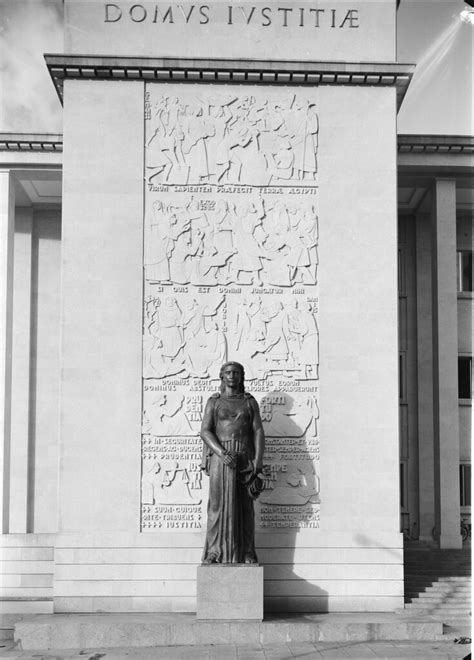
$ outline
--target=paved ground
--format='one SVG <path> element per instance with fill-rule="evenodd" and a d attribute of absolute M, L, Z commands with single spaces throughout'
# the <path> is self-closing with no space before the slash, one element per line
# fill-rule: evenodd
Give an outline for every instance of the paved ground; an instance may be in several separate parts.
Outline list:
<path fill-rule="evenodd" d="M 3 642 L 6 646 L 2 649 L 0 641 L 0 657 L 37 660 L 42 658 L 60 660 L 64 658 L 78 660 L 147 660 L 158 659 L 163 660 L 183 658 L 197 660 L 290 660 L 297 658 L 304 660 L 323 658 L 356 658 L 363 660 L 376 658 L 421 659 L 441 658 L 458 660 L 470 657 L 471 645 L 456 644 L 453 639 L 431 642 L 355 642 L 297 643 L 270 645 L 229 645 L 140 648 L 92 649 L 80 649 L 51 652 L 39 651 L 22 651 L 14 648 L 12 643 Z"/>

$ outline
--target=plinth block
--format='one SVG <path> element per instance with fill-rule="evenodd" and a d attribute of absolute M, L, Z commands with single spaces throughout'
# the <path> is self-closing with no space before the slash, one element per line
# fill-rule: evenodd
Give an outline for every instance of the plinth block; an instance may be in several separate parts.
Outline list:
<path fill-rule="evenodd" d="M 246 620 L 263 621 L 263 593 L 264 571 L 263 567 L 258 565 L 238 564 L 200 565 L 197 570 L 197 619 L 218 620 Z"/>

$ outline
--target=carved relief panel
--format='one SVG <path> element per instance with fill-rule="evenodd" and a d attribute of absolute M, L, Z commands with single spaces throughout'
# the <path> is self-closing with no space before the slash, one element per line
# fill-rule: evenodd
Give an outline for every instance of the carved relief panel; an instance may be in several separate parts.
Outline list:
<path fill-rule="evenodd" d="M 247 388 L 259 401 L 267 440 L 265 462 L 271 466 L 265 490 L 257 506 L 257 529 L 319 528 L 319 409 L 318 250 L 319 232 L 317 180 L 318 115 L 315 91 L 308 100 L 306 89 L 285 93 L 271 88 L 248 92 L 242 87 L 165 86 L 150 82 L 146 89 L 143 348 L 142 531 L 204 529 L 207 480 L 200 468 L 202 442 L 198 437 L 203 409 L 209 395 L 219 388 L 218 371 L 223 362 L 232 358 L 245 366 Z"/>

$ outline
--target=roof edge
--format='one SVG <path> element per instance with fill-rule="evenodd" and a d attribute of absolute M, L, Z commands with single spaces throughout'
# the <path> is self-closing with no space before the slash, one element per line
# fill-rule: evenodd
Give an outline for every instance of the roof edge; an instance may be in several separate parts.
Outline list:
<path fill-rule="evenodd" d="M 54 85 L 61 101 L 63 97 L 63 85 L 65 79 L 133 80 L 166 82 L 223 83 L 238 83 L 284 85 L 293 84 L 313 86 L 324 85 L 334 85 L 396 87 L 398 109 L 400 107 L 409 85 L 415 69 L 415 65 L 389 62 L 322 62 L 278 60 L 213 59 L 159 58 L 69 55 L 62 54 L 45 54 L 45 60 Z"/>

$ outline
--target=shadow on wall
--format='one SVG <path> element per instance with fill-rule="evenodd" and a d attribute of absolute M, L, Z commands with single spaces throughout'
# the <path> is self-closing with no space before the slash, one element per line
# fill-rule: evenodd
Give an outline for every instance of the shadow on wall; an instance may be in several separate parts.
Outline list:
<path fill-rule="evenodd" d="M 264 600 L 266 613 L 277 612 L 328 612 L 328 592 L 317 585 L 314 579 L 317 556 L 312 548 L 297 544 L 297 537 L 301 530 L 319 529 L 320 487 L 318 469 L 317 425 L 319 414 L 315 393 L 305 393 L 296 400 L 287 394 L 280 392 L 270 392 L 263 397 L 260 406 L 266 437 L 265 464 L 270 465 L 270 476 L 266 482 L 266 487 L 257 504 L 257 550 L 259 558 L 265 568 Z"/>
<path fill-rule="evenodd" d="M 387 551 L 394 559 L 394 563 L 400 563 L 400 559 L 403 563 L 403 547 L 400 547 L 400 549 L 390 548 L 385 545 L 381 544 L 370 537 L 362 533 L 354 535 L 354 540 L 360 547 L 369 548 L 381 548 Z"/>

